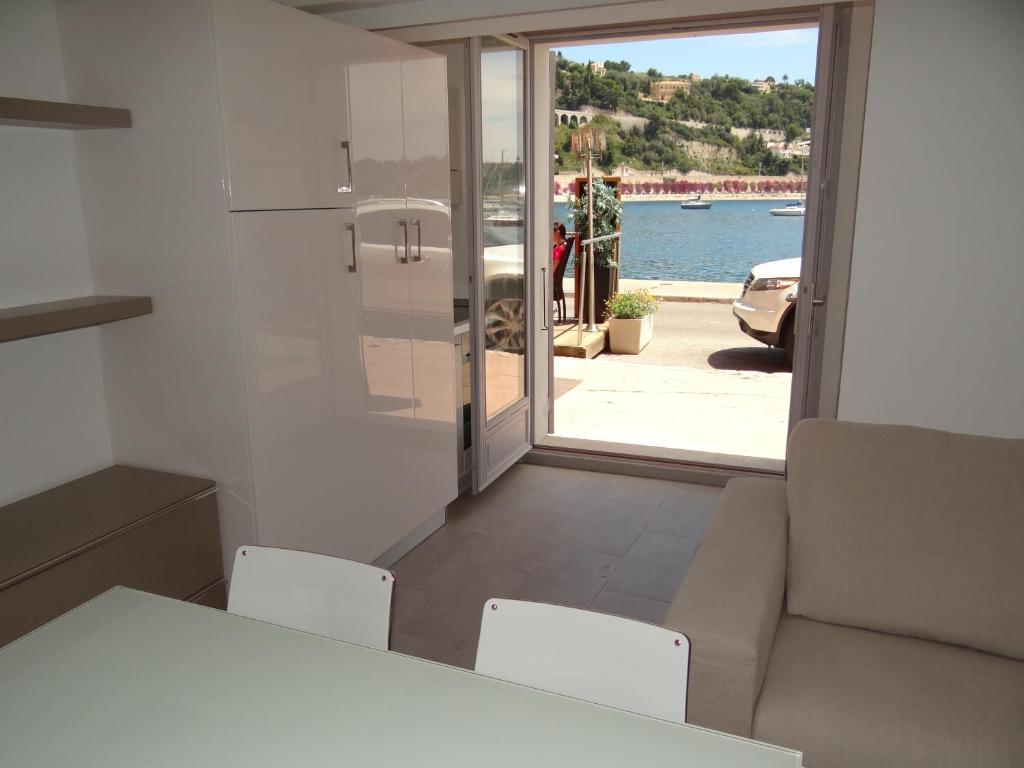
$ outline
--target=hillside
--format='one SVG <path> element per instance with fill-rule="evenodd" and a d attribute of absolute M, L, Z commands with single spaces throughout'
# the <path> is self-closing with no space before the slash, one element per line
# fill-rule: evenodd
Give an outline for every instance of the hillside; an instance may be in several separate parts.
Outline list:
<path fill-rule="evenodd" d="M 606 173 L 624 164 L 636 169 L 661 169 L 684 172 L 698 169 L 715 173 L 783 175 L 801 170 L 801 160 L 771 152 L 761 134 L 736 129 L 768 129 L 780 132 L 786 142 L 805 138 L 805 127 L 810 125 L 814 91 L 813 85 L 800 79 L 790 84 L 784 75 L 782 83 L 766 77 L 768 87 L 763 91 L 746 79 L 718 75 L 705 79 L 688 75 L 666 76 L 652 69 L 644 73 L 631 72 L 630 63 L 606 61 L 602 67 L 573 61 L 559 54 L 556 71 L 556 108 L 571 110 L 594 108 L 602 112 L 591 121 L 605 129 L 609 143 L 598 164 Z M 571 151 L 570 127 L 558 124 L 554 148 L 559 157 L 558 170 L 566 170 L 579 166 Z M 652 83 L 685 79 L 690 81 L 689 93 L 680 88 L 665 101 L 651 100 Z"/>

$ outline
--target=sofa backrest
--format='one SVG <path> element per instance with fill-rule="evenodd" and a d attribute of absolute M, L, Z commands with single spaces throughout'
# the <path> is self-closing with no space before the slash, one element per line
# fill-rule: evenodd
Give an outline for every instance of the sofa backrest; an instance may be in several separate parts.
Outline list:
<path fill-rule="evenodd" d="M 787 456 L 787 493 L 790 517 L 787 574 L 787 611 L 813 619 L 956 644 L 1024 660 L 1024 440 L 988 438 L 911 427 L 846 423 L 818 419 L 802 421 L 791 434 Z"/>

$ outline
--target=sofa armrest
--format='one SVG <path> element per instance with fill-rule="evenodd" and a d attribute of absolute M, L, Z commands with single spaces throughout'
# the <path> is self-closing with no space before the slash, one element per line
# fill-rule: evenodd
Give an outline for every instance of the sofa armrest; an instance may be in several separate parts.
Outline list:
<path fill-rule="evenodd" d="M 687 722 L 749 738 L 755 706 L 764 680 L 767 663 L 784 602 L 787 548 L 788 518 L 785 481 L 779 480 L 736 478 L 728 483 L 711 523 L 700 544 L 685 579 L 668 610 L 665 625 L 690 637 L 691 646 Z"/>

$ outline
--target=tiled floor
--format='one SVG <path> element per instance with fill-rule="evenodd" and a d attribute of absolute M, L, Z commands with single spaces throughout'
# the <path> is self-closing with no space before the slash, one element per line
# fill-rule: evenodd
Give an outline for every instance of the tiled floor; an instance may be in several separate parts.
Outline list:
<path fill-rule="evenodd" d="M 720 495 L 721 488 L 530 465 L 516 465 L 480 496 L 462 498 L 449 508 L 449 523 L 395 565 L 397 580 L 392 647 L 398 651 L 469 668 L 473 666 L 482 608 L 488 597 L 505 597 L 541 601 L 597 610 L 659 624 L 683 578 Z"/>

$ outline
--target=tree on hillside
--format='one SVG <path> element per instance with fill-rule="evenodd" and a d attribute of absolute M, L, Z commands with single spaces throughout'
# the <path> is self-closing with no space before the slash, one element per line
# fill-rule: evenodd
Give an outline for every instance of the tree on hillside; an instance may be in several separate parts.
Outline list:
<path fill-rule="evenodd" d="M 604 66 L 607 71 L 629 72 L 631 69 L 631 64 L 624 60 L 617 62 L 609 61 L 604 61 Z"/>
<path fill-rule="evenodd" d="M 658 79 L 663 78 L 662 73 L 653 67 L 648 69 L 646 74 L 650 78 L 654 79 Z"/>

